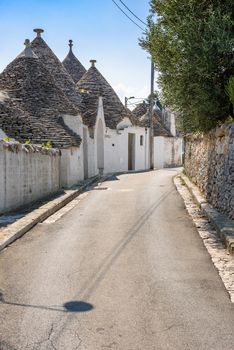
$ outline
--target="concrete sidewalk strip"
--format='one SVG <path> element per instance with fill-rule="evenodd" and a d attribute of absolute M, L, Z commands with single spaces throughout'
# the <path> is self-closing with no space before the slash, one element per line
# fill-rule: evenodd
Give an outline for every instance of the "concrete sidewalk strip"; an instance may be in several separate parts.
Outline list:
<path fill-rule="evenodd" d="M 182 180 L 188 189 L 193 198 L 195 202 L 210 221 L 216 230 L 219 236 L 224 242 L 227 249 L 230 254 L 234 256 L 234 224 L 232 220 L 231 220 L 225 215 L 221 213 L 210 205 L 201 193 L 199 189 L 193 184 L 185 174 L 181 173 L 180 176 Z"/>
<path fill-rule="evenodd" d="M 95 176 L 87 181 L 79 187 L 67 190 L 65 194 L 58 197 L 42 205 L 38 208 L 31 211 L 7 226 L 0 229 L 0 251 L 16 240 L 22 236 L 31 229 L 37 224 L 42 222 L 66 205 L 92 185 L 96 184 L 96 183 L 105 181 L 107 177 L 103 177 Z"/>

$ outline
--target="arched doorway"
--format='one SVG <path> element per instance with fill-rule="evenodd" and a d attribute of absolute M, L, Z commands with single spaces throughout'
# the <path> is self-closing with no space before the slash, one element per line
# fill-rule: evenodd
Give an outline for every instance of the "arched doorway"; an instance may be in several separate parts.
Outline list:
<path fill-rule="evenodd" d="M 99 174 L 101 175 L 103 174 L 104 166 L 104 132 L 103 121 L 100 119 L 99 118 L 97 129 L 97 167 L 99 170 Z"/>

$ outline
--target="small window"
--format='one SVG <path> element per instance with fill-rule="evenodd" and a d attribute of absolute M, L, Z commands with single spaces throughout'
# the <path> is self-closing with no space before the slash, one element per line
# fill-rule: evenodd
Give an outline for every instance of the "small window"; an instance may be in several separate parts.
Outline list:
<path fill-rule="evenodd" d="M 143 142 L 144 138 L 143 135 L 140 135 L 140 146 L 143 146 Z"/>

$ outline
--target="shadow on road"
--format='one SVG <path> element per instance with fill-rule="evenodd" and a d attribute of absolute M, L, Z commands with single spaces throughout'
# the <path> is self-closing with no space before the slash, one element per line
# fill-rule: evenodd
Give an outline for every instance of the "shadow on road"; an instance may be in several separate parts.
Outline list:
<path fill-rule="evenodd" d="M 12 302 L 8 301 L 5 300 L 2 292 L 0 292 L 0 305 L 2 304 L 29 308 L 40 309 L 44 310 L 61 312 L 66 313 L 79 313 L 91 311 L 94 308 L 92 304 L 82 301 L 70 301 L 65 303 L 61 306 L 53 306 L 33 305 L 29 304 Z"/>
<path fill-rule="evenodd" d="M 119 257 L 132 240 L 139 232 L 142 227 L 147 221 L 149 217 L 153 215 L 155 211 L 167 198 L 171 194 L 171 190 L 162 195 L 137 221 L 126 233 L 124 237 L 114 246 L 112 250 L 103 260 L 97 267 L 93 272 L 89 279 L 83 286 L 77 294 L 79 295 L 79 299 L 88 300 L 101 282 L 104 278 L 111 267 Z M 0 304 L 11 305 L 20 307 L 24 307 L 66 313 L 79 313 L 86 312 L 90 311 L 94 309 L 94 305 L 81 301 L 77 301 L 75 300 L 66 302 L 62 306 L 58 305 L 53 306 L 37 305 L 33 305 L 8 301 L 5 300 L 2 292 L 0 290 Z"/>

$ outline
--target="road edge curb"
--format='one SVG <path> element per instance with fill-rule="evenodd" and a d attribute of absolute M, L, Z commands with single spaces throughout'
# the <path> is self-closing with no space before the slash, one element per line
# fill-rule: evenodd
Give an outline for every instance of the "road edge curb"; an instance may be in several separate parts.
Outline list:
<path fill-rule="evenodd" d="M 176 187 L 175 178 L 179 177 L 186 186 L 187 187 L 195 202 L 202 211 L 203 213 L 209 220 L 214 227 L 218 235 L 224 243 L 226 248 L 230 255 L 234 256 L 234 223 L 225 215 L 220 213 L 220 212 L 207 202 L 206 198 L 202 194 L 196 185 L 194 185 L 186 175 L 182 173 L 178 174 L 173 180 Z"/>
<path fill-rule="evenodd" d="M 30 213 L 26 215 L 27 219 L 26 218 L 27 222 L 20 224 L 20 218 L 18 222 L 17 222 L 10 225 L 6 228 L 2 230 L 3 236 L 0 243 L 0 252 L 12 243 L 21 237 L 39 223 L 43 222 L 45 220 L 50 216 L 55 213 L 70 202 L 77 197 L 82 193 L 89 187 L 99 182 L 105 181 L 110 175 L 101 177 L 98 175 L 97 175 L 89 180 L 81 187 L 70 194 L 63 194 L 62 198 L 58 198 L 49 202 L 43 206 L 46 208 L 39 208 L 34 210 Z M 48 204 L 52 202 L 52 205 Z M 13 227 L 16 226 L 16 228 Z"/>

